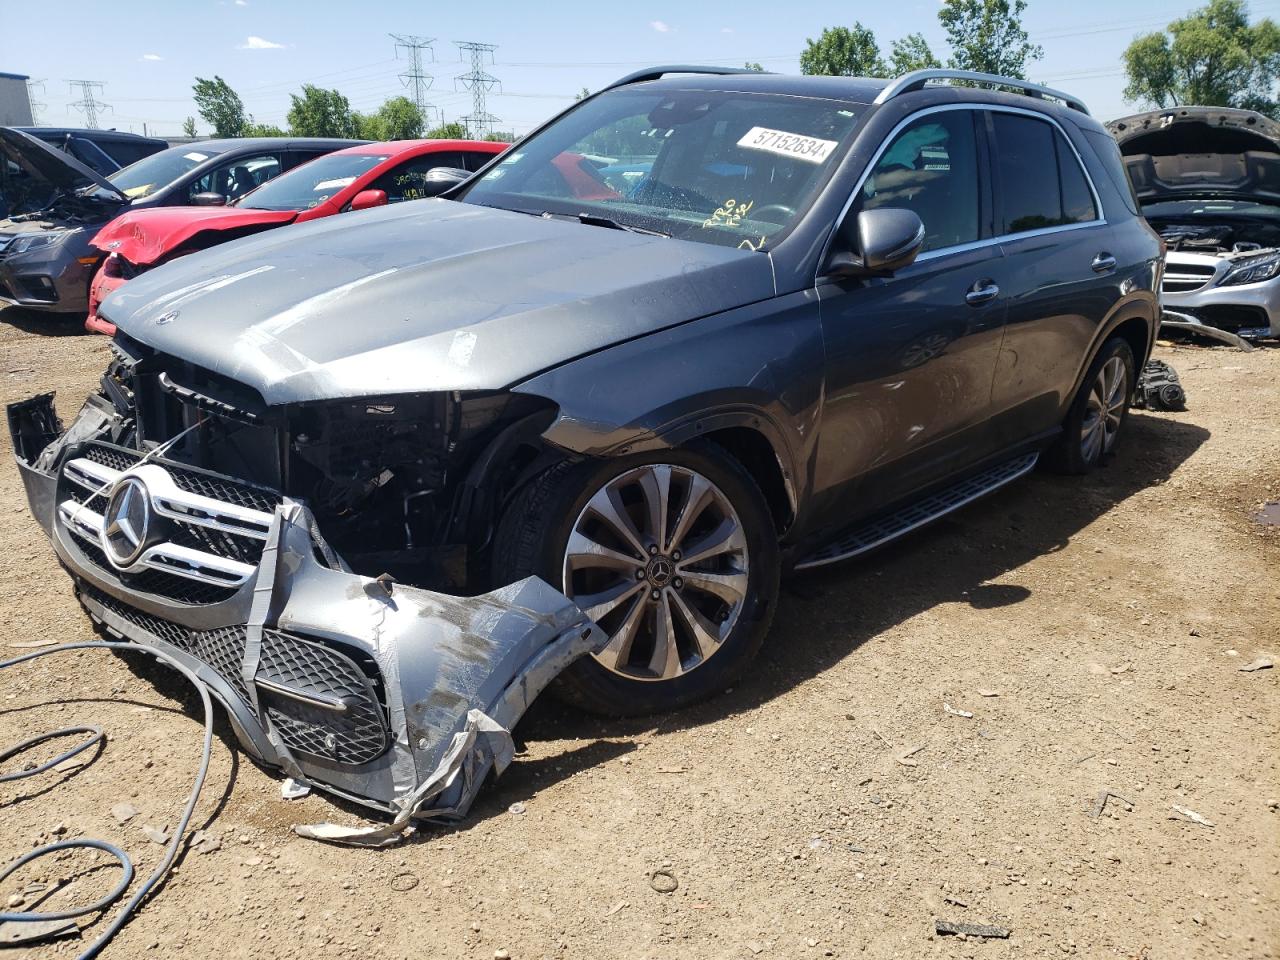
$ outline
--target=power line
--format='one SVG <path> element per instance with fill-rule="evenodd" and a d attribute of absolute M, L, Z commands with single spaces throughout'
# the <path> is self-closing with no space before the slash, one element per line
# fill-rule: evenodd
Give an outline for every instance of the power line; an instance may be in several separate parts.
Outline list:
<path fill-rule="evenodd" d="M 402 47 L 409 54 L 410 68 L 398 75 L 406 88 L 412 86 L 415 105 L 424 131 L 430 124 L 430 114 L 437 109 L 426 101 L 426 92 L 432 85 L 434 77 L 423 71 L 423 51 L 429 52 L 434 63 L 434 52 L 431 46 L 435 39 L 417 36 L 389 34 L 396 43 L 397 58 Z"/>
<path fill-rule="evenodd" d="M 501 82 L 484 69 L 486 58 L 493 64 L 493 51 L 497 49 L 497 45 L 483 43 L 455 41 L 460 53 L 460 58 L 465 59 L 465 53 L 470 55 L 471 71 L 455 77 L 455 85 L 460 84 L 472 94 L 472 113 L 459 119 L 467 128 L 469 136 L 477 139 L 490 131 L 500 119 L 487 112 L 486 95 L 491 91 L 501 88 Z"/>
<path fill-rule="evenodd" d="M 104 82 L 87 80 L 68 80 L 72 93 L 79 87 L 82 99 L 67 104 L 72 108 L 84 114 L 86 127 L 90 129 L 98 129 L 98 115 L 99 111 L 111 110 L 111 105 L 95 99 L 94 90 L 101 92 L 105 86 Z"/>
<path fill-rule="evenodd" d="M 29 104 L 33 125 L 39 125 L 41 120 L 43 110 L 47 107 L 47 103 L 37 99 L 33 96 L 38 88 L 40 94 L 45 93 L 44 80 L 32 80 L 28 79 L 26 83 Z"/>

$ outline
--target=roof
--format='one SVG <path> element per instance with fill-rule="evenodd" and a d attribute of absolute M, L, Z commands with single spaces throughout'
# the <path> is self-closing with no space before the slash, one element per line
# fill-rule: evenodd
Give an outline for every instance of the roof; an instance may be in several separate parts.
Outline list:
<path fill-rule="evenodd" d="M 669 75 L 657 80 L 645 81 L 631 85 L 637 88 L 678 89 L 693 89 L 713 91 L 735 91 L 780 94 L 794 96 L 842 100 L 847 102 L 870 104 L 890 80 L 874 78 L 795 75 L 750 72 L 722 75 Z"/>
<path fill-rule="evenodd" d="M 15 74 L 17 73 L 0 72 L 0 79 L 8 79 L 25 81 L 30 79 L 29 75 Z"/>
<path fill-rule="evenodd" d="M 36 137 L 73 135 L 89 139 L 107 139 L 120 140 L 124 139 L 150 142 L 167 143 L 160 138 L 142 136 L 131 132 L 90 128 L 19 126 L 12 128 Z"/>
<path fill-rule="evenodd" d="M 225 138 L 193 141 L 179 145 L 188 149 L 224 153 L 232 151 L 275 148 L 286 146 L 308 147 L 317 146 L 336 149 L 367 144 L 369 141 L 354 139 L 301 137 L 286 137 Z"/>
<path fill-rule="evenodd" d="M 443 139 L 414 139 L 364 143 L 335 152 L 349 154 L 382 154 L 397 155 L 414 151 L 427 152 L 476 149 L 500 151 L 510 145 L 504 142 Z"/>

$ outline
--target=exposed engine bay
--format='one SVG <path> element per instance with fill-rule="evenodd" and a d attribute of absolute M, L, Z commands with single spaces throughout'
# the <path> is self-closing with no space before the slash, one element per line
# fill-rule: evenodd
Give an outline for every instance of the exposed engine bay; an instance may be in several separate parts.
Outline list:
<path fill-rule="evenodd" d="M 1177 218 L 1149 215 L 1148 220 L 1164 240 L 1169 251 L 1182 251 L 1212 253 L 1223 255 L 1247 255 L 1280 247 L 1280 216 L 1273 218 L 1227 217 L 1207 211 L 1204 215 L 1193 220 L 1187 217 Z"/>
<path fill-rule="evenodd" d="M 103 379 L 103 392 L 124 418 L 114 443 L 142 451 L 190 430 L 166 455 L 171 460 L 238 478 L 307 503 L 324 538 L 355 572 L 370 576 L 390 575 L 397 581 L 459 594 L 487 589 L 487 549 L 493 517 L 504 493 L 564 453 L 548 450 L 539 437 L 554 417 L 554 408 L 539 399 L 520 394 L 446 392 L 308 403 L 268 408 L 252 390 L 193 365 L 153 351 L 121 335 L 112 344 L 114 359 Z"/>

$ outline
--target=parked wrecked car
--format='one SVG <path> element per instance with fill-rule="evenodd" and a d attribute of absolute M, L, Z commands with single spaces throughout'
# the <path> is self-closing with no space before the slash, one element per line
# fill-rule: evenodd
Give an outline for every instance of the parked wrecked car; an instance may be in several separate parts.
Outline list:
<path fill-rule="evenodd" d="M 1189 106 L 1153 111 L 1113 121 L 1108 126 L 1117 140 L 1144 215 L 1165 240 L 1167 251 L 1162 290 L 1165 327 L 1187 330 L 1230 342 L 1280 337 L 1280 123 L 1253 111 L 1216 107 Z"/>
<path fill-rule="evenodd" d="M 47 394 L 10 407 L 11 431 L 30 502 L 91 616 L 119 635 L 169 651 L 202 670 L 257 756 L 343 794 L 402 811 L 473 712 L 532 698 L 549 677 L 526 666 L 539 654 L 556 669 L 560 694 L 592 710 L 617 714 L 670 710 L 716 692 L 747 670 L 774 616 L 780 575 L 856 557 L 1023 475 L 1043 456 L 1064 471 L 1086 474 L 1116 448 L 1135 378 L 1155 336 L 1160 242 L 1137 212 L 1114 141 L 1074 98 L 1023 82 L 953 71 L 921 71 L 892 82 L 681 67 L 639 72 L 570 107 L 443 199 L 376 208 L 251 237 L 157 267 L 106 298 L 99 313 L 118 328 L 103 385 L 64 432 Z M 564 156 L 633 158 L 644 173 L 631 190 L 584 200 L 562 174 Z"/>
<path fill-rule="evenodd" d="M 343 212 L 437 195 L 478 169 L 507 147 L 506 143 L 451 140 L 416 140 L 366 144 L 339 150 L 289 171 L 223 206 L 181 207 L 131 210 L 113 220 L 92 238 L 91 247 L 104 257 L 90 288 L 88 330 L 111 335 L 115 327 L 97 317 L 97 307 L 104 297 L 136 275 L 163 262 L 234 239 L 293 223 L 300 223 Z M 455 171 L 457 176 L 428 180 L 432 171 Z"/>
<path fill-rule="evenodd" d="M 281 172 L 313 158 L 363 141 L 313 138 L 253 138 L 205 141 L 163 150 L 104 177 L 72 156 L 12 128 L 0 128 L 0 157 L 22 170 L 29 185 L 40 185 L 39 204 L 23 204 L 27 212 L 15 213 L 0 221 L 0 300 L 44 312 L 86 314 L 90 282 L 103 256 L 88 244 L 96 231 L 127 209 L 167 206 L 223 204 L 255 188 Z"/>

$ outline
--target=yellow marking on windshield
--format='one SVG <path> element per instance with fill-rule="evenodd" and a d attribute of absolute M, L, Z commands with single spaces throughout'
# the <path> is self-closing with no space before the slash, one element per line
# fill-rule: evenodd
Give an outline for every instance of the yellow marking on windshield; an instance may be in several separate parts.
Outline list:
<path fill-rule="evenodd" d="M 702 224 L 703 229 L 714 227 L 736 227 L 740 225 L 742 219 L 754 205 L 754 200 L 740 203 L 734 198 L 729 198 L 709 216 Z"/>

